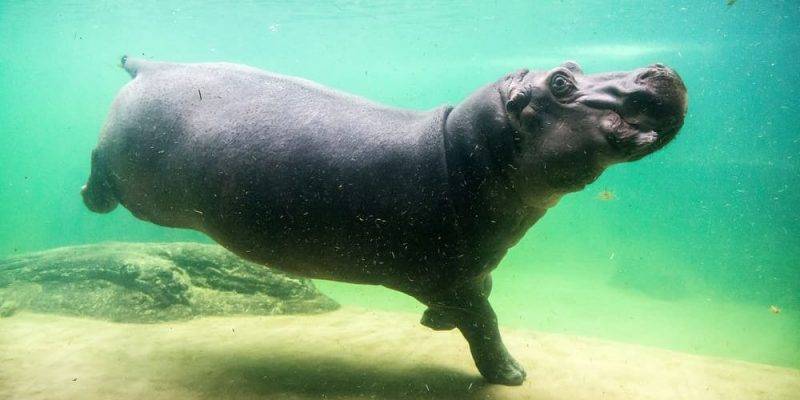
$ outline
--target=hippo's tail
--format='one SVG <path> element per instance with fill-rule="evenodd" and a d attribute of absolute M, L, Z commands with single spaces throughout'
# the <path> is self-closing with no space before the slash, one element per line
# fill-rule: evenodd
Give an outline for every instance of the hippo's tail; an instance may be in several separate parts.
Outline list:
<path fill-rule="evenodd" d="M 136 58 L 131 58 L 127 55 L 123 55 L 121 58 L 121 67 L 127 71 L 131 78 L 135 78 L 144 61 Z"/>
<path fill-rule="evenodd" d="M 95 149 L 92 153 L 91 168 L 90 176 L 87 182 L 81 189 L 81 193 L 85 205 L 92 211 L 98 213 L 107 213 L 115 209 L 118 203 L 112 187 L 108 179 L 106 160 L 100 154 L 99 149 Z"/>

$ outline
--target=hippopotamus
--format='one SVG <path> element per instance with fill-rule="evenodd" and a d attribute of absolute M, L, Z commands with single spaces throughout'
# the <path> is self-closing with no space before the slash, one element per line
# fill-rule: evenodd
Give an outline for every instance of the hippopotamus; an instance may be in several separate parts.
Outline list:
<path fill-rule="evenodd" d="M 427 306 L 420 323 L 436 330 L 458 329 L 466 339 L 478 370 L 489 383 L 520 385 L 527 375 L 504 346 L 489 299 L 492 272 L 507 252 L 563 195 L 583 189 L 611 165 L 637 160 L 664 147 L 680 132 L 687 109 L 686 88 L 676 72 L 660 63 L 626 72 L 585 74 L 576 62 L 568 62 L 549 70 L 517 70 L 479 88 L 459 104 L 423 111 L 389 107 L 306 80 L 230 63 L 169 63 L 123 57 L 122 65 L 133 79 L 118 92 L 91 157 L 91 174 L 81 192 L 88 209 L 105 214 L 121 204 L 137 218 L 163 226 L 198 230 L 242 258 L 306 277 L 383 286 L 408 294 Z"/>

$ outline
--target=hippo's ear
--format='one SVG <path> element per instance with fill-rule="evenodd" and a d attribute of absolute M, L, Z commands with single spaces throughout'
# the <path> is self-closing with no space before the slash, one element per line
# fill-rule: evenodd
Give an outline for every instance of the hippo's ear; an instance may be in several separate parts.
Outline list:
<path fill-rule="evenodd" d="M 506 111 L 509 113 L 518 113 L 526 107 L 530 103 L 531 99 L 530 91 L 523 89 L 524 90 L 513 89 L 510 94 L 508 99 L 505 104 Z"/>

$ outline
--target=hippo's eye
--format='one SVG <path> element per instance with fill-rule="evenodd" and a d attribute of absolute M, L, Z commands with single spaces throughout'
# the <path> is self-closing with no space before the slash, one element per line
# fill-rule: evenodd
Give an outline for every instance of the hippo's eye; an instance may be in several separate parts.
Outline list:
<path fill-rule="evenodd" d="M 571 93 L 574 87 L 571 81 L 565 75 L 561 74 L 557 74 L 552 77 L 550 84 L 551 90 L 553 94 L 559 97 L 567 95 Z"/>

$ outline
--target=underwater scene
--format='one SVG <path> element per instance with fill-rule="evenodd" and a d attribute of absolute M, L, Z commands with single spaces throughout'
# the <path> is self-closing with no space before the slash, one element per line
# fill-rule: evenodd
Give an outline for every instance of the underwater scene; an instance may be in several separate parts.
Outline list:
<path fill-rule="evenodd" d="M 800 3 L 794 1 L 711 0 L 707 1 L 172 1 L 0 1 L 0 399 L 800 399 L 800 105 Z"/>

